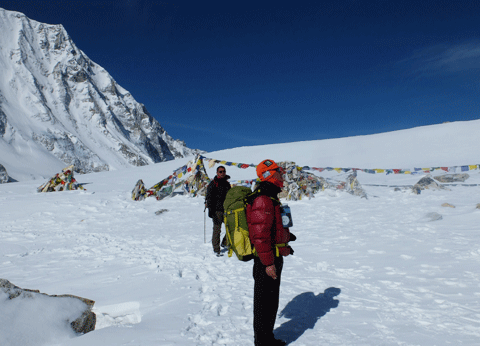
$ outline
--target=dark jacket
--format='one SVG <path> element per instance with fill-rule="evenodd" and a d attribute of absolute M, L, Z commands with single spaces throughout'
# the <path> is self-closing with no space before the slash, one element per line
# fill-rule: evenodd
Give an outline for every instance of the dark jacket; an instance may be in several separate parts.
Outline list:
<path fill-rule="evenodd" d="M 269 182 L 261 182 L 256 189 L 260 193 L 252 203 L 247 205 L 247 221 L 249 228 L 249 233 L 250 239 L 263 265 L 268 266 L 274 264 L 274 259 L 276 255 L 276 249 L 275 244 L 285 244 L 292 240 L 289 229 L 283 227 L 280 208 L 281 203 L 278 198 L 278 194 L 282 189 Z M 287 256 L 293 252 L 289 246 L 278 247 L 280 256 Z"/>
<path fill-rule="evenodd" d="M 220 179 L 216 176 L 210 183 L 207 188 L 206 197 L 206 205 L 209 210 L 209 215 L 211 218 L 210 213 L 217 211 L 224 211 L 223 203 L 224 203 L 227 192 L 231 188 L 230 183 L 226 180 L 230 179 L 230 176 L 226 175 L 225 178 Z"/>

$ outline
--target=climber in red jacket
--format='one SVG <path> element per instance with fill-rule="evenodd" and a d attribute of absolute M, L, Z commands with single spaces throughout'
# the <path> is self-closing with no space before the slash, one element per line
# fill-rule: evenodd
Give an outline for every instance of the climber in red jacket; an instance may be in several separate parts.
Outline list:
<path fill-rule="evenodd" d="M 284 228 L 282 223 L 280 203 L 278 196 L 283 186 L 283 171 L 273 160 L 264 160 L 257 167 L 257 174 L 261 181 L 255 189 L 258 195 L 251 204 L 247 204 L 247 220 L 249 228 L 249 236 L 257 254 L 254 259 L 253 276 L 255 281 L 254 292 L 254 328 L 255 346 L 275 346 L 286 345 L 285 341 L 274 339 L 273 330 L 278 308 L 281 273 L 283 266 L 283 257 L 293 253 L 293 249 L 288 245 L 289 241 L 295 240 L 295 236 L 289 232 L 289 228 Z"/>

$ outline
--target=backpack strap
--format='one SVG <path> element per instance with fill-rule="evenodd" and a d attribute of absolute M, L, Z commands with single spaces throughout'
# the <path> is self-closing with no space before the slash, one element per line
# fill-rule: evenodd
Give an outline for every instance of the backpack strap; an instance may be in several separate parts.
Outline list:
<path fill-rule="evenodd" d="M 258 188 L 250 194 L 249 194 L 245 197 L 244 202 L 245 205 L 250 204 L 254 203 L 253 202 L 258 196 L 263 195 L 262 190 L 261 188 Z M 266 196 L 270 198 L 274 203 L 275 204 L 280 204 L 280 200 L 277 198 L 265 195 Z"/>
<path fill-rule="evenodd" d="M 229 211 L 225 211 L 224 216 L 224 223 L 226 227 L 227 228 L 227 215 L 235 214 L 235 229 L 238 229 L 239 225 L 239 220 L 238 213 L 245 209 L 243 208 L 239 208 L 234 210 Z M 233 243 L 233 239 L 231 239 L 231 236 L 227 229 L 226 230 L 226 235 L 228 239 L 229 244 L 231 244 Z M 228 252 L 228 257 L 232 257 L 233 251 L 233 250 L 230 246 Z"/>
<path fill-rule="evenodd" d="M 283 243 L 279 244 L 275 244 L 276 256 L 276 257 L 280 257 L 279 248 L 284 247 L 290 246 L 287 244 L 289 243 Z"/>
<path fill-rule="evenodd" d="M 235 218 L 235 230 L 240 228 L 239 227 L 239 213 L 243 211 L 245 211 L 245 207 L 244 207 L 233 210 L 227 211 L 224 212 L 224 222 L 226 229 L 226 235 L 228 239 L 229 244 L 233 244 L 233 239 L 231 239 L 231 235 L 228 231 L 227 216 L 228 215 L 234 214 Z M 233 253 L 233 250 L 230 246 L 228 252 L 228 257 L 232 257 Z M 252 245 L 252 252 L 254 256 L 257 256 L 257 253 L 254 247 Z"/>

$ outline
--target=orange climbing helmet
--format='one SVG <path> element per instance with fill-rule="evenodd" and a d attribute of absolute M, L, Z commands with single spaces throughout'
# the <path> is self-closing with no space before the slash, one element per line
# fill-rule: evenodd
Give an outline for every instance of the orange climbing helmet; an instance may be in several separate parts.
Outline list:
<path fill-rule="evenodd" d="M 281 182 L 274 178 L 274 175 L 275 171 L 279 171 L 282 175 L 284 173 L 283 169 L 276 164 L 273 160 L 267 159 L 258 164 L 256 169 L 257 175 L 261 181 L 267 181 L 281 187 L 283 186 L 283 181 Z"/>

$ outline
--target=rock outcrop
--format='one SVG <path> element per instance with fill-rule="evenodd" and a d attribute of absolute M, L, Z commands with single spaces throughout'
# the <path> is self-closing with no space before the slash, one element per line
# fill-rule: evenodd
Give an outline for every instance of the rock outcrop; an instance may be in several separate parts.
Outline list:
<path fill-rule="evenodd" d="M 0 184 L 9 182 L 10 178 L 4 166 L 0 164 Z"/>

